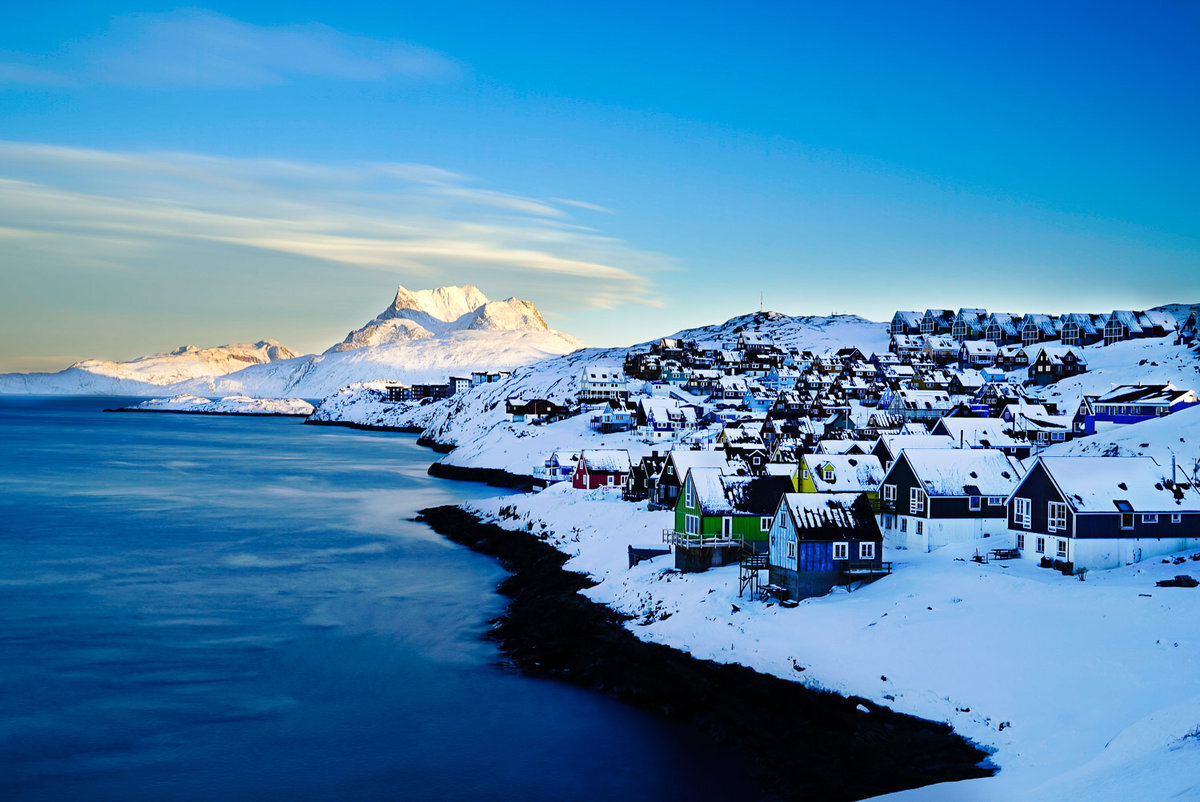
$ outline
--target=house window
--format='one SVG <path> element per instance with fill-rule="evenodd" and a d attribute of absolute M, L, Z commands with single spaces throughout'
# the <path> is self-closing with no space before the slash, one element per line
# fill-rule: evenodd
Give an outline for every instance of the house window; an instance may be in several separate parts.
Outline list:
<path fill-rule="evenodd" d="M 1020 550 L 1024 550 L 1025 546 L 1025 538 L 1024 534 L 1017 534 L 1016 539 L 1016 547 Z"/>
<path fill-rule="evenodd" d="M 685 533 L 691 535 L 695 535 L 699 534 L 699 517 L 695 515 L 685 515 Z"/>
<path fill-rule="evenodd" d="M 920 535 L 923 533 L 923 521 L 917 519 L 915 529 L 915 534 Z"/>
<path fill-rule="evenodd" d="M 845 542 L 833 543 L 833 560 L 844 560 L 848 559 L 848 543 Z"/>
<path fill-rule="evenodd" d="M 1180 523 L 1182 518 L 1181 514 L 1177 513 L 1171 514 L 1171 523 L 1174 524 Z"/>
<path fill-rule="evenodd" d="M 791 559 L 795 559 L 796 555 L 796 542 L 789 540 L 787 544 L 787 557 Z"/>
<path fill-rule="evenodd" d="M 823 470 L 823 479 L 828 482 L 832 482 L 834 479 L 834 468 L 826 466 Z"/>
<path fill-rule="evenodd" d="M 1158 522 L 1158 514 L 1141 514 L 1141 522 L 1144 524 L 1154 524 Z"/>
<path fill-rule="evenodd" d="M 914 513 L 924 512 L 925 502 L 925 493 L 921 488 L 910 488 L 910 513 Z"/>
<path fill-rule="evenodd" d="M 772 523 L 772 519 L 770 516 L 760 517 L 760 528 L 762 531 L 766 531 L 770 529 Z"/>
<path fill-rule="evenodd" d="M 1048 530 L 1051 532 L 1066 530 L 1066 504 L 1059 502 L 1048 502 Z"/>
<path fill-rule="evenodd" d="M 732 535 L 732 518 L 728 516 L 722 517 L 722 535 L 727 536 Z"/>
<path fill-rule="evenodd" d="M 1066 433 L 1060 432 L 1053 432 L 1051 435 L 1052 440 L 1057 441 L 1063 441 Z"/>
<path fill-rule="evenodd" d="M 970 496 L 968 500 L 969 504 L 969 511 L 977 511 L 981 510 L 981 503 L 982 499 L 978 496 Z"/>
<path fill-rule="evenodd" d="M 685 506 L 689 508 L 694 507 L 694 496 L 692 483 L 688 481 L 685 487 Z"/>
<path fill-rule="evenodd" d="M 1125 530 L 1132 530 L 1134 527 L 1134 517 L 1133 513 L 1121 513 L 1120 520 L 1120 529 Z"/>
<path fill-rule="evenodd" d="M 895 485 L 889 484 L 884 484 L 882 487 L 882 494 L 884 502 L 890 502 L 894 503 L 896 494 L 896 489 Z"/>
<path fill-rule="evenodd" d="M 908 524 L 907 518 L 900 518 L 900 532 L 907 532 L 907 522 Z"/>
<path fill-rule="evenodd" d="M 801 472 L 801 476 L 802 480 L 806 480 L 809 479 L 809 473 L 807 469 L 803 469 Z"/>
<path fill-rule="evenodd" d="M 1056 555 L 1058 558 L 1065 559 L 1067 558 L 1067 543 L 1066 539 L 1060 539 L 1057 544 L 1057 548 Z"/>
<path fill-rule="evenodd" d="M 862 560 L 873 560 L 875 557 L 875 542 L 863 542 L 859 544 L 859 558 Z"/>
<path fill-rule="evenodd" d="M 988 506 L 1002 506 L 1004 499 L 1000 496 L 987 496 L 987 502 Z"/>
<path fill-rule="evenodd" d="M 1031 528 L 1031 500 L 1024 498 L 1016 498 L 1014 501 L 1014 522 L 1018 525 L 1027 529 Z"/>
<path fill-rule="evenodd" d="M 1041 554 L 1045 552 L 1045 538 L 1040 536 L 1036 538 L 1035 549 L 1036 553 Z"/>

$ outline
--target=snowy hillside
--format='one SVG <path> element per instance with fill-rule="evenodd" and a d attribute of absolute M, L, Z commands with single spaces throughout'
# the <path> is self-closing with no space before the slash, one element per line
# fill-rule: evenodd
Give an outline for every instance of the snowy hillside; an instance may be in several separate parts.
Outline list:
<path fill-rule="evenodd" d="M 768 336 L 781 346 L 820 353 L 851 346 L 856 347 L 868 357 L 874 352 L 886 352 L 889 344 L 889 324 L 870 321 L 857 315 L 811 316 L 794 317 L 775 312 L 759 312 L 735 317 L 721 324 L 684 330 L 670 336 L 675 338 L 701 340 L 735 339 L 742 330 L 756 331 Z"/>
<path fill-rule="evenodd" d="M 158 386 L 152 392 L 162 393 L 161 387 L 192 379 L 201 379 L 225 375 L 252 366 L 294 359 L 297 354 L 274 340 L 264 340 L 251 344 L 232 344 L 207 348 L 185 345 L 171 352 L 150 355 L 124 362 L 91 359 L 80 361 L 61 372 L 0 375 L 0 393 L 50 393 L 121 394 L 130 386 Z"/>
<path fill-rule="evenodd" d="M 270 340 L 251 346 L 227 346 L 211 349 L 181 348 L 175 352 L 122 363 L 88 360 L 56 374 L 0 374 L 0 393 L 111 395 L 177 395 L 323 398 L 350 384 L 387 379 L 407 383 L 444 383 L 450 375 L 462 375 L 479 370 L 505 370 L 574 351 L 582 345 L 576 338 L 549 329 L 533 304 L 515 299 L 491 302 L 475 287 L 449 287 L 413 292 L 401 287 L 389 308 L 322 355 L 299 356 Z"/>
<path fill-rule="evenodd" d="M 1049 385 L 1036 393 L 1041 397 L 1058 402 L 1062 409 L 1073 411 L 1078 405 L 1083 395 L 1101 395 L 1117 384 L 1163 384 L 1169 382 L 1180 388 L 1200 388 L 1200 359 L 1194 351 L 1182 345 L 1175 345 L 1173 337 L 1130 340 L 1107 346 L 1093 345 L 1081 349 L 1087 361 L 1088 372 Z"/>
<path fill-rule="evenodd" d="M 1128 425 L 1117 426 L 1091 436 L 1052 446 L 1045 451 L 1045 455 L 1138 456 L 1151 456 L 1168 471 L 1174 455 L 1178 469 L 1192 476 L 1200 466 L 1200 407 L 1193 407 L 1165 417 Z"/>

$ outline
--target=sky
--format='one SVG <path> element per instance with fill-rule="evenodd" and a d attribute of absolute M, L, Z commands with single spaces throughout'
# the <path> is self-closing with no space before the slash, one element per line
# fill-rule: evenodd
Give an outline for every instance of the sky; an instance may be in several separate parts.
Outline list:
<path fill-rule="evenodd" d="M 575 4 L 246 2 L 198 6 L 93 2 L 12 5 L 0 30 L 0 371 L 56 370 L 85 357 L 124 359 L 177 347 L 277 339 L 298 351 L 322 351 L 386 307 L 396 289 L 474 283 L 490 297 L 533 300 L 551 325 L 595 345 L 625 345 L 764 308 L 792 314 L 854 313 L 882 321 L 896 309 L 978 307 L 1015 312 L 1105 311 L 1200 300 L 1200 58 L 1200 7 L 1193 4 L 999 3 Z"/>

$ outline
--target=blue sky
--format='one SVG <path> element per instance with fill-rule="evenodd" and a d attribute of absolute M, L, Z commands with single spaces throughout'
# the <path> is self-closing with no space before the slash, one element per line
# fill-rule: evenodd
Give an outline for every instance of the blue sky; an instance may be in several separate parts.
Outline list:
<path fill-rule="evenodd" d="M 523 4 L 217 3 L 199 7 L 93 2 L 7 9 L 0 49 L 0 370 L 53 369 L 85 356 L 126 358 L 187 343 L 207 345 L 272 337 L 301 350 L 321 350 L 383 308 L 398 282 L 413 288 L 473 282 L 494 298 L 515 295 L 537 302 L 552 325 L 599 345 L 630 343 L 757 309 L 761 292 L 768 308 L 795 314 L 852 312 L 882 320 L 895 308 L 978 306 L 1013 311 L 1103 310 L 1200 300 L 1199 140 L 1200 15 L 1192 5 L 873 3 L 761 5 Z"/>

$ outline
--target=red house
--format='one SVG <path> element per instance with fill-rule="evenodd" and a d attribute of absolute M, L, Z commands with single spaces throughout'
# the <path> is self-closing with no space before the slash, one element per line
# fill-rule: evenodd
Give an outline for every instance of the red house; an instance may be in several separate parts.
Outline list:
<path fill-rule="evenodd" d="M 572 486 L 577 489 L 589 489 L 604 488 L 621 489 L 631 469 L 631 462 L 628 452 L 623 449 L 592 449 L 582 451 L 572 477 Z"/>

